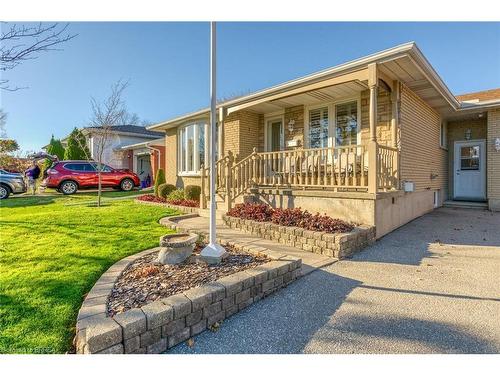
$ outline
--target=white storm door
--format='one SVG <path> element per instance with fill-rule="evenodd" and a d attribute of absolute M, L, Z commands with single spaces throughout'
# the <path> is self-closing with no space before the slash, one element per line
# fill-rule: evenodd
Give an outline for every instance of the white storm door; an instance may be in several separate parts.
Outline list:
<path fill-rule="evenodd" d="M 454 149 L 454 199 L 465 199 L 482 200 L 486 199 L 486 182 L 485 143 L 482 139 L 481 141 L 473 141 L 455 142 Z"/>

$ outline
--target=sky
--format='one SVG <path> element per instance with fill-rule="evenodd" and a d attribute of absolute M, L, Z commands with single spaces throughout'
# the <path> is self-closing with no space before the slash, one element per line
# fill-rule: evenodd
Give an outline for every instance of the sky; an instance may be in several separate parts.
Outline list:
<path fill-rule="evenodd" d="M 9 137 L 18 140 L 23 151 L 37 151 L 50 140 L 52 133 L 57 138 L 65 137 L 74 128 L 86 125 L 91 115 L 90 98 L 103 99 L 109 94 L 111 85 L 121 79 L 130 81 L 124 96 L 128 110 L 153 123 L 209 106 L 209 23 L 117 23 L 70 23 L 69 30 L 79 36 L 63 45 L 63 50 L 45 53 L 7 72 L 2 72 L 2 77 L 10 80 L 11 85 L 28 88 L 11 92 L 0 90 L 0 107 L 8 113 L 6 130 Z M 225 98 L 248 93 L 290 80 L 400 44 L 414 40 L 453 93 L 458 94 L 500 87 L 500 23 L 353 23 L 347 22 L 315 23 L 218 23 L 217 30 L 218 98 Z"/>

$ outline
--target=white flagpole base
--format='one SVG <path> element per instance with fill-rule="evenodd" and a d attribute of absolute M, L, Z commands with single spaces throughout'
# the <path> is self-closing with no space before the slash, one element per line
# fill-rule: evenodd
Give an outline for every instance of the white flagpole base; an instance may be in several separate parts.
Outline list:
<path fill-rule="evenodd" d="M 217 264 L 221 262 L 221 261 L 227 254 L 226 250 L 220 245 L 216 243 L 209 243 L 200 253 L 202 260 L 209 264 Z"/>

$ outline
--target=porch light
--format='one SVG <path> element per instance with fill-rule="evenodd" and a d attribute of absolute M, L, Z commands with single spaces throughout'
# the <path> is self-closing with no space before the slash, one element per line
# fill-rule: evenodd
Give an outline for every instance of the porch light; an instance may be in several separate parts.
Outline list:
<path fill-rule="evenodd" d="M 292 133 L 294 129 L 295 121 L 294 119 L 291 119 L 288 124 L 288 129 L 290 133 Z"/>

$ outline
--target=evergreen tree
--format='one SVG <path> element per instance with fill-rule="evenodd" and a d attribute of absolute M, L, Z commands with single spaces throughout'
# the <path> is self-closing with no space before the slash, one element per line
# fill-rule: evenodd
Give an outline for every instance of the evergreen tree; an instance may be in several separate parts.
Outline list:
<path fill-rule="evenodd" d="M 162 168 L 160 168 L 157 170 L 156 177 L 154 183 L 154 195 L 157 196 L 158 196 L 158 189 L 159 185 L 164 184 L 166 181 L 164 172 Z"/>
<path fill-rule="evenodd" d="M 47 153 L 51 155 L 55 155 L 57 156 L 59 160 L 63 160 L 65 155 L 65 150 L 60 140 L 59 139 L 55 139 L 53 135 L 52 136 L 50 142 L 47 148 Z"/>
<path fill-rule="evenodd" d="M 71 133 L 68 139 L 67 146 L 64 155 L 64 160 L 87 160 L 91 155 L 87 145 L 86 139 L 82 132 L 75 127 Z"/>

